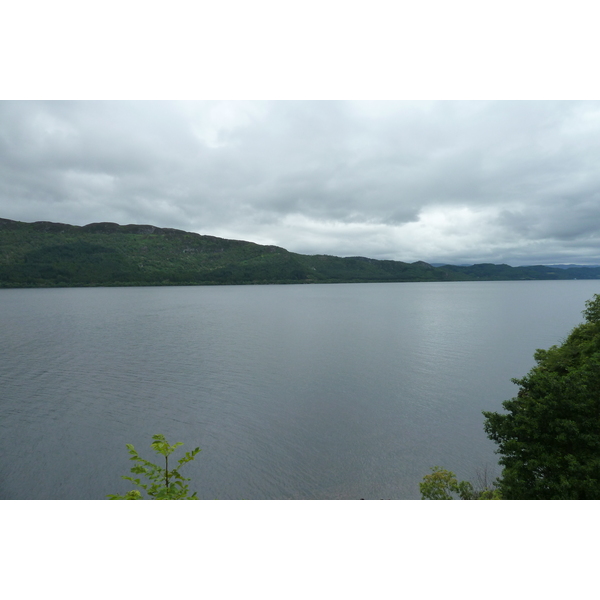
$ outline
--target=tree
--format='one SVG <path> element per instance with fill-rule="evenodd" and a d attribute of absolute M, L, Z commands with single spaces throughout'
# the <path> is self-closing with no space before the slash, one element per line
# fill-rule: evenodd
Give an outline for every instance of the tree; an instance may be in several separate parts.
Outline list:
<path fill-rule="evenodd" d="M 507 413 L 485 412 L 484 428 L 489 438 L 498 444 L 497 453 L 501 455 L 499 462 L 504 468 L 498 483 L 502 497 L 506 499 L 600 499 L 600 295 L 596 294 L 593 299 L 586 302 L 585 322 L 575 328 L 560 346 L 553 346 L 547 350 L 537 350 L 534 356 L 536 364 L 525 377 L 512 381 L 521 387 L 516 397 L 502 403 Z"/>
<path fill-rule="evenodd" d="M 132 444 L 126 444 L 132 460 L 136 462 L 135 466 L 131 468 L 131 473 L 145 475 L 152 483 L 142 483 L 140 478 L 136 478 L 129 476 L 122 476 L 123 479 L 131 481 L 146 491 L 149 497 L 159 500 L 172 500 L 197 499 L 197 493 L 189 494 L 189 485 L 183 482 L 191 480 L 181 476 L 178 469 L 184 464 L 193 460 L 201 448 L 196 448 L 190 452 L 186 452 L 183 458 L 179 459 L 176 468 L 169 470 L 168 457 L 175 449 L 184 444 L 180 442 L 170 445 L 162 434 L 153 435 L 152 448 L 159 454 L 165 456 L 165 467 L 163 468 L 140 457 Z M 142 493 L 138 490 L 132 490 L 123 496 L 115 495 L 106 496 L 113 500 L 134 500 L 143 499 Z"/>
<path fill-rule="evenodd" d="M 438 466 L 431 468 L 432 473 L 424 476 L 423 481 L 419 484 L 422 500 L 453 500 L 455 493 L 460 499 L 467 500 L 482 500 L 501 499 L 494 485 L 490 485 L 487 480 L 487 470 L 478 475 L 480 485 L 476 488 L 468 481 L 458 481 L 454 473 Z"/>
<path fill-rule="evenodd" d="M 422 499 L 429 500 L 454 500 L 452 494 L 456 494 L 462 499 L 470 499 L 474 492 L 472 485 L 466 481 L 458 482 L 455 474 L 438 466 L 431 468 L 432 473 L 425 476 L 419 485 Z"/>

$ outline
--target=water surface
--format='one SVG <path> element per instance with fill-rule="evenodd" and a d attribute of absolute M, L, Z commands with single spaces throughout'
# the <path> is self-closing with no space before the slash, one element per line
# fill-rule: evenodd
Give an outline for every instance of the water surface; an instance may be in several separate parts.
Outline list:
<path fill-rule="evenodd" d="M 534 349 L 559 343 L 580 320 L 584 302 L 600 289 L 597 281 L 406 283 L 263 286 L 30 289 L 0 289 L 0 499 L 95 499 L 133 487 L 119 478 L 131 467 L 124 444 L 132 442 L 144 457 L 151 458 L 151 435 L 163 432 L 171 442 L 184 441 L 184 449 L 203 448 L 194 462 L 184 467 L 200 497 L 224 499 L 272 499 L 419 498 L 418 483 L 431 466 L 439 464 L 455 471 L 462 478 L 473 478 L 477 469 L 496 465 L 495 445 L 483 433 L 481 410 L 500 410 L 502 401 L 517 393 L 509 379 L 522 376 L 532 367 Z"/>

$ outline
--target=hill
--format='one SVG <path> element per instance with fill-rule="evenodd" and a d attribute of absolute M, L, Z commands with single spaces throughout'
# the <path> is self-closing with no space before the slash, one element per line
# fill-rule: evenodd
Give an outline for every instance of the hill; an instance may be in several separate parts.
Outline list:
<path fill-rule="evenodd" d="M 95 223 L 80 227 L 61 223 L 41 222 L 29 223 L 0 219 L 0 287 L 88 286 L 93 285 L 174 285 L 390 281 L 434 281 L 462 279 L 460 275 L 445 272 L 420 262 L 412 264 L 395 261 L 380 261 L 361 257 L 343 258 L 322 255 L 310 256 L 293 253 L 276 246 L 267 246 L 244 241 L 232 240 L 146 225 L 118 225 L 114 223 Z"/>
<path fill-rule="evenodd" d="M 499 265 L 483 263 L 467 266 L 458 266 L 446 265 L 441 268 L 449 272 L 458 273 L 466 276 L 471 280 L 547 280 L 570 279 L 600 279 L 600 267 L 582 267 L 562 268 L 554 266 L 546 266 L 542 265 L 514 267 L 504 264 Z"/>
<path fill-rule="evenodd" d="M 600 278 L 600 268 L 560 269 L 545 267 L 510 267 L 506 265 L 475 265 L 468 267 L 445 266 L 435 267 L 421 261 L 410 263 L 361 257 L 310 256 L 290 252 L 283 248 L 146 225 L 119 225 L 115 223 L 95 223 L 79 226 L 44 221 L 31 223 L 0 219 L 0 287 L 108 286 L 145 285 L 207 285 L 232 284 L 439 281 L 510 279 L 553 279 Z"/>

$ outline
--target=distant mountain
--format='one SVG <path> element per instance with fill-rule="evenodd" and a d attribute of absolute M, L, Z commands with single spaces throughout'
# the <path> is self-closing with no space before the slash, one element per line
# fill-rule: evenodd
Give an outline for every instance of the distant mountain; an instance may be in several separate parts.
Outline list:
<path fill-rule="evenodd" d="M 565 269 L 580 268 L 600 268 L 600 265 L 587 265 L 567 264 L 555 264 L 551 265 L 544 265 L 553 268 Z"/>
<path fill-rule="evenodd" d="M 290 252 L 281 247 L 255 244 L 251 242 L 225 239 L 148 225 L 119 225 L 115 223 L 93 223 L 83 227 L 51 222 L 26 223 L 0 218 L 0 287 L 111 286 L 150 285 L 211 285 L 234 284 L 448 281 L 520 279 L 600 279 L 600 268 L 512 267 L 507 265 L 433 266 L 421 261 L 413 263 L 357 257 L 344 258 L 326 255 L 304 255 Z"/>
<path fill-rule="evenodd" d="M 553 280 L 592 279 L 600 279 L 600 268 L 576 267 L 565 269 L 543 265 L 514 267 L 504 264 L 499 265 L 483 263 L 462 267 L 447 265 L 441 268 L 446 271 L 450 272 L 459 273 L 466 276 L 472 280 Z"/>
<path fill-rule="evenodd" d="M 543 266 L 555 269 L 557 268 L 561 269 L 582 268 L 600 268 L 600 265 L 589 265 L 567 264 L 551 264 L 549 265 L 527 265 L 526 268 L 532 267 Z M 466 267 L 470 267 L 474 265 L 472 263 L 466 264 L 451 265 L 448 263 L 429 263 L 435 267 L 453 266 Z"/>

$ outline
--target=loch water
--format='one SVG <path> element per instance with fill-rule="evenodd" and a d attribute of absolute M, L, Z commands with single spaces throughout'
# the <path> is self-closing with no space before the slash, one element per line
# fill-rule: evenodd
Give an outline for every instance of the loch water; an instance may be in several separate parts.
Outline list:
<path fill-rule="evenodd" d="M 120 478 L 132 466 L 124 444 L 133 443 L 143 457 L 152 458 L 151 435 L 162 432 L 170 442 L 185 442 L 176 454 L 200 446 L 201 452 L 182 472 L 192 478 L 191 487 L 203 499 L 419 499 L 419 482 L 433 465 L 443 466 L 470 480 L 482 469 L 499 475 L 495 445 L 484 435 L 482 410 L 501 410 L 501 403 L 518 391 L 510 378 L 523 376 L 533 365 L 533 351 L 561 342 L 580 321 L 585 300 L 600 292 L 599 281 L 513 281 L 495 282 L 401 283 L 260 286 L 0 289 L 0 499 L 99 499 L 134 487 Z"/>

